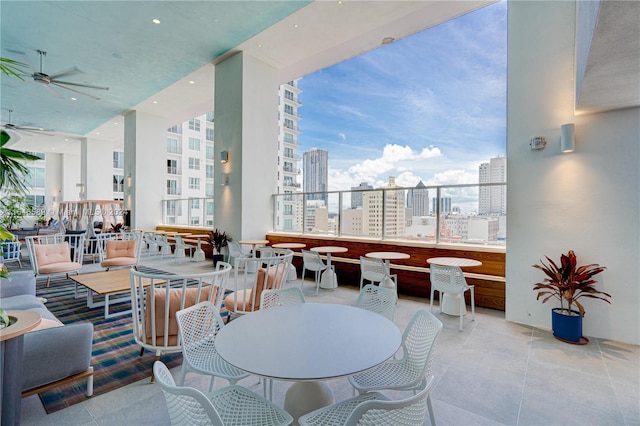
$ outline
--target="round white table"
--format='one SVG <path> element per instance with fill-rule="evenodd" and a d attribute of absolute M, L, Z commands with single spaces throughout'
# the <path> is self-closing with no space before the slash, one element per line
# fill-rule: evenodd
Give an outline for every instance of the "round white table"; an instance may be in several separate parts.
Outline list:
<path fill-rule="evenodd" d="M 477 267 L 482 265 L 482 262 L 473 259 L 452 257 L 436 257 L 427 259 L 427 264 L 435 264 L 443 266 L 454 266 L 462 268 L 469 267 Z M 444 293 L 442 296 L 442 301 L 441 312 L 449 315 L 458 316 L 466 314 L 466 306 L 464 312 L 461 312 L 460 303 L 461 294 L 456 294 Z"/>
<path fill-rule="evenodd" d="M 390 274 L 390 260 L 400 260 L 409 259 L 410 255 L 405 253 L 395 252 L 370 252 L 365 254 L 365 257 L 370 258 L 376 258 L 381 259 L 385 261 L 386 268 L 388 273 Z M 397 291 L 395 287 L 395 283 L 390 278 L 383 283 L 380 284 L 383 286 Z"/>
<path fill-rule="evenodd" d="M 401 332 L 395 324 L 382 316 L 353 306 L 321 303 L 305 303 L 275 307 L 257 311 L 235 319 L 225 326 L 216 337 L 216 348 L 221 357 L 231 364 L 250 373 L 277 380 L 296 381 L 286 393 L 284 409 L 297 419 L 301 415 L 334 402 L 333 392 L 322 380 L 348 376 L 375 366 L 385 361 L 395 354 L 401 343 Z"/>
<path fill-rule="evenodd" d="M 201 239 L 210 237 L 208 236 L 210 235 L 206 235 L 202 234 L 204 235 L 189 235 L 188 238 L 190 239 L 194 238 L 197 239 L 197 247 L 193 254 L 193 261 L 204 261 L 206 258 L 204 251 L 202 249 L 201 243 Z"/>
<path fill-rule="evenodd" d="M 331 253 L 343 253 L 348 251 L 347 247 L 333 246 L 320 246 L 318 247 L 314 247 L 309 250 L 315 251 L 321 254 L 326 254 L 327 266 L 330 268 L 322 274 L 321 280 L 320 287 L 326 289 L 334 289 L 338 287 L 337 281 L 336 274 L 330 270 L 331 262 Z"/>

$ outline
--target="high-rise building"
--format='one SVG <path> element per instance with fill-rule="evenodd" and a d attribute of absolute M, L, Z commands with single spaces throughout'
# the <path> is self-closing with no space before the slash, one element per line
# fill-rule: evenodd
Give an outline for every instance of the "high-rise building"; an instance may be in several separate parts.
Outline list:
<path fill-rule="evenodd" d="M 315 148 L 303 153 L 303 184 L 304 192 L 308 193 L 319 192 L 323 192 L 320 194 L 309 194 L 307 199 L 314 200 L 323 200 L 326 204 L 328 201 L 328 172 L 328 150 Z"/>
<path fill-rule="evenodd" d="M 406 223 L 405 216 L 405 195 L 404 190 L 389 190 L 385 191 L 377 191 L 367 192 L 363 194 L 363 222 L 362 229 L 363 235 L 371 236 L 398 237 L 404 237 Z M 388 183 L 384 188 L 399 188 L 395 183 L 395 177 L 390 175 Z"/>
<path fill-rule="evenodd" d="M 214 194 L 214 113 L 210 112 L 167 129 L 166 150 L 166 168 L 165 219 L 167 223 L 213 226 L 213 200 L 202 200 L 202 198 L 212 198 Z M 302 224 L 298 223 L 295 218 L 302 218 L 297 212 L 296 199 L 293 194 L 299 190 L 300 185 L 297 181 L 299 171 L 297 150 L 299 146 L 298 139 L 300 117 L 297 110 L 301 105 L 298 99 L 300 91 L 297 80 L 281 85 L 279 89 L 279 115 L 278 158 L 273 160 L 278 163 L 277 180 L 277 194 L 287 194 L 278 205 L 276 219 L 283 230 L 301 230 Z M 121 149 L 113 152 L 113 199 L 124 199 L 124 153 Z"/>
<path fill-rule="evenodd" d="M 429 194 L 428 190 L 422 181 L 419 181 L 415 188 L 409 189 L 407 199 L 408 203 L 407 207 L 412 210 L 412 216 L 429 216 Z"/>
<path fill-rule="evenodd" d="M 499 186 L 490 186 L 480 187 L 479 194 L 479 209 L 478 211 L 480 215 L 506 215 L 506 185 Z M 490 159 L 490 163 L 482 163 L 479 167 L 479 183 L 501 183 L 506 182 L 506 157 L 497 157 Z"/>
<path fill-rule="evenodd" d="M 362 207 L 363 203 L 362 192 L 351 192 L 351 208 L 354 209 L 358 207 Z M 366 189 L 373 189 L 373 186 L 365 182 L 361 182 L 358 186 L 351 188 L 352 191 L 356 191 Z"/>
<path fill-rule="evenodd" d="M 441 197 L 440 200 L 440 214 L 448 214 L 452 212 L 452 201 L 451 197 Z M 434 214 L 437 212 L 437 198 L 432 198 L 432 205 L 431 207 Z"/>

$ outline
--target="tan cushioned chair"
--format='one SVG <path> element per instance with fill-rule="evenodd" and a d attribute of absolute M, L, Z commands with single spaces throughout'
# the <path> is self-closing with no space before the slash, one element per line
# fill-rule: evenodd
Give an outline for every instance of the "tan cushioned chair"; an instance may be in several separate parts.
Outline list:
<path fill-rule="evenodd" d="M 130 266 L 135 265 L 139 262 L 136 256 L 137 240 L 106 240 L 106 258 L 101 262 L 101 266 L 107 268 L 123 266 Z"/>
<path fill-rule="evenodd" d="M 38 272 L 40 274 L 50 274 L 66 272 L 72 272 L 80 270 L 82 266 L 80 263 L 74 262 L 71 261 L 71 256 L 70 247 L 68 241 L 56 244 L 43 244 L 34 246 L 36 258 L 37 258 Z"/>
<path fill-rule="evenodd" d="M 268 276 L 265 281 L 266 268 L 260 268 L 258 271 L 257 280 L 253 289 L 238 290 L 237 296 L 231 293 L 225 297 L 224 302 L 225 307 L 231 311 L 254 311 L 260 309 L 260 300 L 263 290 L 267 290 L 282 288 L 286 279 L 286 269 L 274 267 L 269 268 Z M 255 298 L 251 295 L 255 288 L 256 294 Z M 265 287 L 266 280 L 266 289 Z"/>

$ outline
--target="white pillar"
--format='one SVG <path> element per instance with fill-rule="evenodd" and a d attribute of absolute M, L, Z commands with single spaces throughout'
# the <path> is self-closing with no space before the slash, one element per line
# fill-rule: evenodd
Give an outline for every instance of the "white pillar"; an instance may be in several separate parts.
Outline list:
<path fill-rule="evenodd" d="M 261 238 L 272 229 L 273 217 L 271 197 L 277 190 L 278 85 L 276 69 L 245 53 L 241 52 L 216 65 L 215 78 L 215 134 L 216 170 L 214 183 L 214 226 L 223 230 L 234 239 Z M 220 162 L 221 151 L 228 151 L 229 160 L 225 165 Z"/>
<path fill-rule="evenodd" d="M 138 111 L 132 111 L 125 116 L 124 148 L 124 183 L 125 187 L 124 204 L 126 210 L 131 210 L 131 228 L 153 228 L 162 223 L 162 201 L 165 197 L 166 191 L 166 167 L 162 167 L 166 160 L 166 131 L 169 126 L 167 118 L 152 115 Z"/>
<path fill-rule="evenodd" d="M 109 200 L 113 198 L 113 188 L 112 184 L 113 168 L 113 148 L 110 142 L 86 138 L 81 138 L 81 181 L 84 185 L 85 200 Z"/>

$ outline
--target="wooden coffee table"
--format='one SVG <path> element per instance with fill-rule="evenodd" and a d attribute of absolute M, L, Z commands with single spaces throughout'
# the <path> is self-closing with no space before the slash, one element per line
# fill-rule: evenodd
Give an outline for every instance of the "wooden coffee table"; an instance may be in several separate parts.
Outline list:
<path fill-rule="evenodd" d="M 90 308 L 104 306 L 104 317 L 109 318 L 122 315 L 129 314 L 132 310 L 120 311 L 111 314 L 109 304 L 130 301 L 130 293 L 131 289 L 130 278 L 130 268 L 102 272 L 90 273 L 71 276 L 69 278 L 76 283 L 76 298 L 77 292 L 78 284 L 87 288 L 87 307 Z M 94 293 L 104 297 L 104 301 L 94 301 Z M 112 299 L 111 296 L 120 296 Z M 127 293 L 127 295 L 122 295 L 122 293 Z M 162 283 L 157 280 L 156 283 Z"/>

